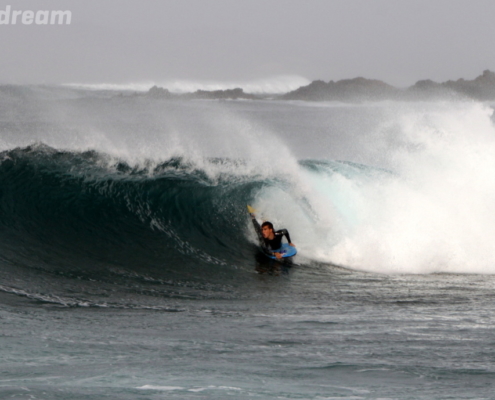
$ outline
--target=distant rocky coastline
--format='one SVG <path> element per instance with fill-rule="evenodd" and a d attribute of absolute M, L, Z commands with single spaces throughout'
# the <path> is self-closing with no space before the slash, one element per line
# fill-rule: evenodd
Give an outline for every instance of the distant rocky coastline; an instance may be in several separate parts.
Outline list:
<path fill-rule="evenodd" d="M 429 80 L 421 80 L 412 86 L 404 89 L 395 87 L 379 80 L 369 79 L 360 77 L 352 79 L 325 82 L 321 80 L 317 80 L 288 93 L 273 95 L 262 95 L 246 93 L 240 88 L 211 91 L 199 90 L 195 92 L 179 94 L 171 92 L 165 88 L 154 86 L 144 95 L 148 97 L 168 99 L 210 99 L 231 100 L 243 99 L 256 100 L 270 98 L 282 100 L 326 101 L 352 102 L 394 100 L 414 100 L 471 99 L 486 101 L 495 101 L 495 73 L 486 69 L 481 75 L 472 80 L 461 79 L 439 83 Z"/>
<path fill-rule="evenodd" d="M 482 74 L 473 80 L 466 80 L 462 79 L 440 83 L 429 80 L 422 80 L 410 87 L 405 89 L 396 88 L 382 81 L 362 78 L 326 82 L 320 81 L 314 81 L 310 84 L 283 95 L 281 99 L 290 100 L 325 101 L 340 101 L 344 102 L 361 101 L 402 100 L 463 99 L 467 98 L 484 101 L 495 100 L 495 73 L 485 69 Z"/>
<path fill-rule="evenodd" d="M 243 99 L 255 100 L 261 98 L 261 96 L 245 93 L 242 88 L 236 88 L 232 89 L 211 91 L 199 90 L 195 92 L 179 94 L 170 92 L 168 89 L 155 86 L 153 86 L 147 93 L 146 95 L 153 98 L 180 99 L 228 99 L 234 99 L 232 100 Z"/>

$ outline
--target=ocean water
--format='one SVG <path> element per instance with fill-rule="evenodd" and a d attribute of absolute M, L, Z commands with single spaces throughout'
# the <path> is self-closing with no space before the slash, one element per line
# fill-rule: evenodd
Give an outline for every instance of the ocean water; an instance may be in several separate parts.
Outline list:
<path fill-rule="evenodd" d="M 492 399 L 495 387 L 495 247 L 495 128 L 490 105 L 473 102 L 395 102 L 346 104 L 267 101 L 167 101 L 104 90 L 89 90 L 66 87 L 2 86 L 0 90 L 0 395 L 4 399 L 432 399 Z M 261 217 L 289 230 L 299 252 L 291 266 L 268 262 L 258 249 L 245 204 L 251 204 Z"/>

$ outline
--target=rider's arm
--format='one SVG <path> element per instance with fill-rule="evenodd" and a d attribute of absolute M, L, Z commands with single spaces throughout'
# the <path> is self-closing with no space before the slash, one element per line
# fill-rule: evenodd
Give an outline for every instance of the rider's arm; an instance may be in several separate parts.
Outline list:
<path fill-rule="evenodd" d="M 290 237 L 289 232 L 285 229 L 280 229 L 282 230 L 278 230 L 277 233 L 278 234 L 284 235 L 287 239 L 289 244 L 292 243 Z"/>
<path fill-rule="evenodd" d="M 252 221 L 259 241 L 261 247 L 266 248 L 265 242 L 262 235 L 261 227 L 260 225 L 252 213 L 251 215 Z"/>

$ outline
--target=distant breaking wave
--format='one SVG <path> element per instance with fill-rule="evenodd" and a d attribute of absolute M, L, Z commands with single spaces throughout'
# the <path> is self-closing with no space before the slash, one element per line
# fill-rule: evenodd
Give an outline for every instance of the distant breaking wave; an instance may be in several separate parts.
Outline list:
<path fill-rule="evenodd" d="M 274 77 L 244 81 L 217 81 L 183 80 L 179 79 L 160 81 L 148 81 L 129 83 L 96 83 L 92 84 L 78 83 L 70 83 L 65 86 L 93 90 L 130 91 L 135 91 L 142 92 L 147 91 L 154 85 L 165 88 L 174 93 L 180 93 L 193 92 L 199 90 L 205 90 L 210 91 L 231 89 L 241 87 L 246 93 L 263 94 L 276 94 L 288 92 L 309 84 L 309 80 L 303 77 L 295 75 L 284 75 Z"/>

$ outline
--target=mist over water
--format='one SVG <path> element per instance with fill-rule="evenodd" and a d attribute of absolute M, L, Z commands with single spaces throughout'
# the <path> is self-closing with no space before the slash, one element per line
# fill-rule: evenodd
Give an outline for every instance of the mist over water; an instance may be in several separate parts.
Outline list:
<path fill-rule="evenodd" d="M 76 88 L 94 90 L 113 90 L 145 92 L 155 85 L 166 89 L 173 93 L 188 93 L 200 90 L 205 90 L 210 91 L 242 88 L 246 93 L 257 94 L 283 94 L 310 83 L 308 79 L 295 75 L 282 75 L 264 79 L 258 79 L 247 81 L 230 81 L 232 82 L 218 81 L 185 80 L 178 79 L 162 81 L 157 82 L 153 81 L 131 83 L 113 84 L 104 83 L 86 84 L 72 83 L 65 86 Z"/>

